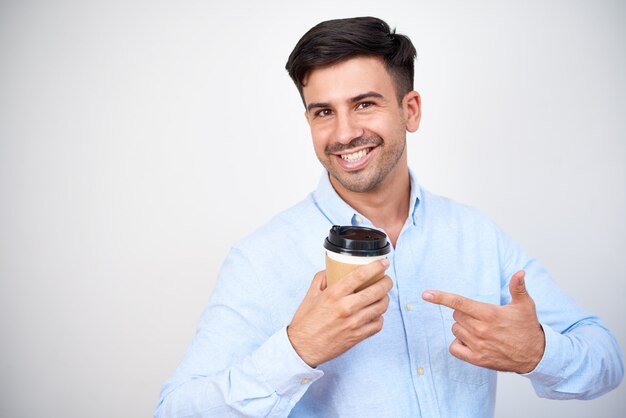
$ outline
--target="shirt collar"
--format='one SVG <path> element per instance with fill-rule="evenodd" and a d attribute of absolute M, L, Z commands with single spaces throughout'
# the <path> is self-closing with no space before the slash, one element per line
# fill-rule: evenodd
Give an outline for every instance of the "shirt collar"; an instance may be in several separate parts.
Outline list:
<path fill-rule="evenodd" d="M 313 198 L 316 205 L 332 225 L 373 226 L 370 221 L 345 202 L 337 193 L 330 182 L 328 173 L 325 170 L 321 177 L 317 188 L 313 193 Z M 415 178 L 413 173 L 409 168 L 410 186 L 410 197 L 409 216 L 413 224 L 417 222 L 419 204 L 422 198 L 421 189 Z"/>

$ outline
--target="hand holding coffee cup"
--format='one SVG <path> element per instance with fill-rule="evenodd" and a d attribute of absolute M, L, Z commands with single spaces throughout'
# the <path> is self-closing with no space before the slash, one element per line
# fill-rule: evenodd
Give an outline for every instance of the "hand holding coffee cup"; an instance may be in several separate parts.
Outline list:
<path fill-rule="evenodd" d="M 393 286 L 393 281 L 384 272 L 390 265 L 385 255 L 391 251 L 383 232 L 361 227 L 355 236 L 351 227 L 333 227 L 327 245 L 327 251 L 349 257 L 339 261 L 331 259 L 334 255 L 327 256 L 331 271 L 321 271 L 316 274 L 306 294 L 287 329 L 287 335 L 295 351 L 306 364 L 313 367 L 336 357 L 365 339 L 379 332 L 383 326 L 383 315 L 387 310 L 389 302 L 388 293 Z M 363 245 L 358 245 L 358 241 L 371 241 Z M 365 233 L 361 240 L 359 233 Z"/>

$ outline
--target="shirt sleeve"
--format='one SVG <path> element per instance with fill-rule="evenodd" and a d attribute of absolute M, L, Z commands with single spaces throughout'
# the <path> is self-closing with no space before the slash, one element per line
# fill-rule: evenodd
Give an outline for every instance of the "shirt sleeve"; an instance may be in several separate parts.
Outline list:
<path fill-rule="evenodd" d="M 322 376 L 323 372 L 312 368 L 302 361 L 293 348 L 287 336 L 285 323 L 279 327 L 272 323 L 270 301 L 264 297 L 263 290 L 249 262 L 237 249 L 233 249 L 224 263 L 210 303 L 203 313 L 196 334 L 181 363 L 170 380 L 162 388 L 160 401 L 155 411 L 155 417 L 216 417 L 235 416 L 264 417 L 286 417 L 311 384 Z"/>
<path fill-rule="evenodd" d="M 534 389 L 538 396 L 553 399 L 593 399 L 617 387 L 623 378 L 624 368 L 619 346 L 611 332 L 604 326 L 599 318 L 586 312 L 570 297 L 560 290 L 548 272 L 535 259 L 528 257 L 520 247 L 500 231 L 502 278 L 502 304 L 508 304 L 511 299 L 508 286 L 512 275 L 519 270 L 526 270 L 525 280 L 527 289 L 535 303 L 538 319 L 544 331 L 545 339 L 545 350 L 542 358 L 533 371 L 523 375 L 531 380 Z"/>

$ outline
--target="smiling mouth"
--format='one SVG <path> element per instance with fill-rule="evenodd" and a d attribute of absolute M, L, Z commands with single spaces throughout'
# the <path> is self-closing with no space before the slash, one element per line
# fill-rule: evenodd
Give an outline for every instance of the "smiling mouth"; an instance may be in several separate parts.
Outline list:
<path fill-rule="evenodd" d="M 366 156 L 373 148 L 366 148 L 355 152 L 346 154 L 341 154 L 340 157 L 344 160 L 351 163 L 358 161 Z"/>

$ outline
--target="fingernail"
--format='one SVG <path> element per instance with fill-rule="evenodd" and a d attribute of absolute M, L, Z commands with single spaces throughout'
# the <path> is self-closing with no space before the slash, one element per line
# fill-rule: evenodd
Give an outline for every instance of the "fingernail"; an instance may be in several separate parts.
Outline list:
<path fill-rule="evenodd" d="M 422 296 L 423 299 L 427 301 L 433 301 L 434 299 L 434 295 L 432 293 L 428 292 L 424 292 Z"/>
<path fill-rule="evenodd" d="M 390 265 L 390 261 L 386 258 L 382 260 L 381 261 L 384 267 L 388 267 Z"/>

